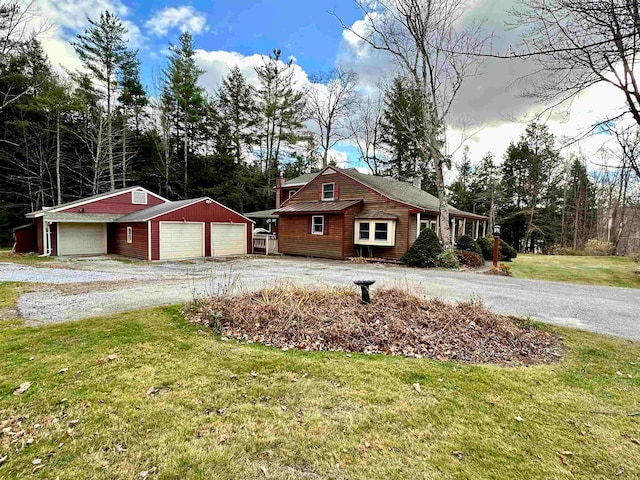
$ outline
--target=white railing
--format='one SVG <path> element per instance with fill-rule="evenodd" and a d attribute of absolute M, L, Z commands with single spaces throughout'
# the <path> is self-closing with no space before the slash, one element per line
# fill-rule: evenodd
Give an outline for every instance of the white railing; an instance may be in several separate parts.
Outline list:
<path fill-rule="evenodd" d="M 255 237 L 253 240 L 253 247 L 254 253 L 258 253 L 267 255 L 272 254 L 278 254 L 278 242 L 277 238 L 269 237 Z"/>

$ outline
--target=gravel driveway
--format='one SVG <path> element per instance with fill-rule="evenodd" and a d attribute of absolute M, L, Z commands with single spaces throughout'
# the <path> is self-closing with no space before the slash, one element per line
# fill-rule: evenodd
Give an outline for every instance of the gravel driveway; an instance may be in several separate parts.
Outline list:
<path fill-rule="evenodd" d="M 81 261 L 57 265 L 53 268 L 36 268 L 22 265 L 0 264 L 0 281 L 38 282 L 52 284 L 83 284 L 79 294 L 54 285 L 48 285 L 20 296 L 18 308 L 31 325 L 60 322 L 159 305 L 182 303 L 208 293 L 227 290 L 230 284 L 235 283 L 235 291 L 246 291 L 288 282 L 298 285 L 349 285 L 355 279 L 376 279 L 375 287 L 396 285 L 418 287 L 428 296 L 435 296 L 448 300 L 463 300 L 478 297 L 491 309 L 503 313 L 530 317 L 550 323 L 575 327 L 640 340 L 640 290 L 610 287 L 588 286 L 500 277 L 464 272 L 421 270 L 378 264 L 355 264 L 337 261 L 271 257 L 243 259 L 223 263 L 206 261 L 145 264 L 128 264 L 112 260 Z"/>

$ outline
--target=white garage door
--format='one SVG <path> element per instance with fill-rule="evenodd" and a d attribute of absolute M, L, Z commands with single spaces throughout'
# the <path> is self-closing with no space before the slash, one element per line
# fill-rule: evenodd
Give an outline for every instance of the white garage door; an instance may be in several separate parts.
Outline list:
<path fill-rule="evenodd" d="M 107 253 L 106 230 L 106 224 L 96 223 L 58 223 L 57 229 L 58 233 L 58 255 L 94 255 Z"/>
<path fill-rule="evenodd" d="M 236 224 L 228 223 L 221 224 L 215 223 L 211 223 L 211 248 L 212 256 L 223 256 L 242 255 L 247 253 L 247 233 L 246 224 L 240 223 Z"/>
<path fill-rule="evenodd" d="M 159 222 L 160 234 L 160 259 L 180 259 L 200 257 L 204 256 L 204 223 L 183 223 Z"/>

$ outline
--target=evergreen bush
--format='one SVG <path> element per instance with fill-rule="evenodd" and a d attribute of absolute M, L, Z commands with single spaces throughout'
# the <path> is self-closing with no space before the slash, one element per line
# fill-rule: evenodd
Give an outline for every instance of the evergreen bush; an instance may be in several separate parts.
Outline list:
<path fill-rule="evenodd" d="M 443 268 L 454 269 L 458 269 L 460 266 L 458 259 L 452 246 L 450 246 L 445 248 L 443 252 L 437 257 L 437 266 Z"/>
<path fill-rule="evenodd" d="M 477 253 L 479 255 L 483 255 L 483 251 L 475 240 L 471 236 L 467 235 L 463 235 L 458 238 L 456 245 L 457 250 L 469 251 Z"/>
<path fill-rule="evenodd" d="M 480 247 L 482 256 L 486 260 L 492 260 L 493 256 L 493 237 L 480 237 L 477 242 L 478 246 Z"/>
<path fill-rule="evenodd" d="M 437 266 L 437 257 L 444 251 L 439 241 L 436 233 L 430 229 L 424 229 L 416 240 L 401 258 L 401 262 L 409 266 L 425 268 L 426 267 L 433 267 Z"/>

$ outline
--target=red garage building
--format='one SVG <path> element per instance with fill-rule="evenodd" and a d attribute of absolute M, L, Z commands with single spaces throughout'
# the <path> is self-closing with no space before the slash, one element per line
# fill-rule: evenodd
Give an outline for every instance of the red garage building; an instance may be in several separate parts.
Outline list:
<path fill-rule="evenodd" d="M 170 201 L 141 187 L 130 187 L 29 213 L 26 217 L 34 219 L 32 227 L 21 227 L 16 232 L 16 251 L 27 251 L 34 246 L 37 253 L 52 255 L 95 255 L 111 253 L 147 260 L 177 259 L 240 255 L 252 252 L 252 221 L 235 211 L 207 197 L 178 201 Z"/>

